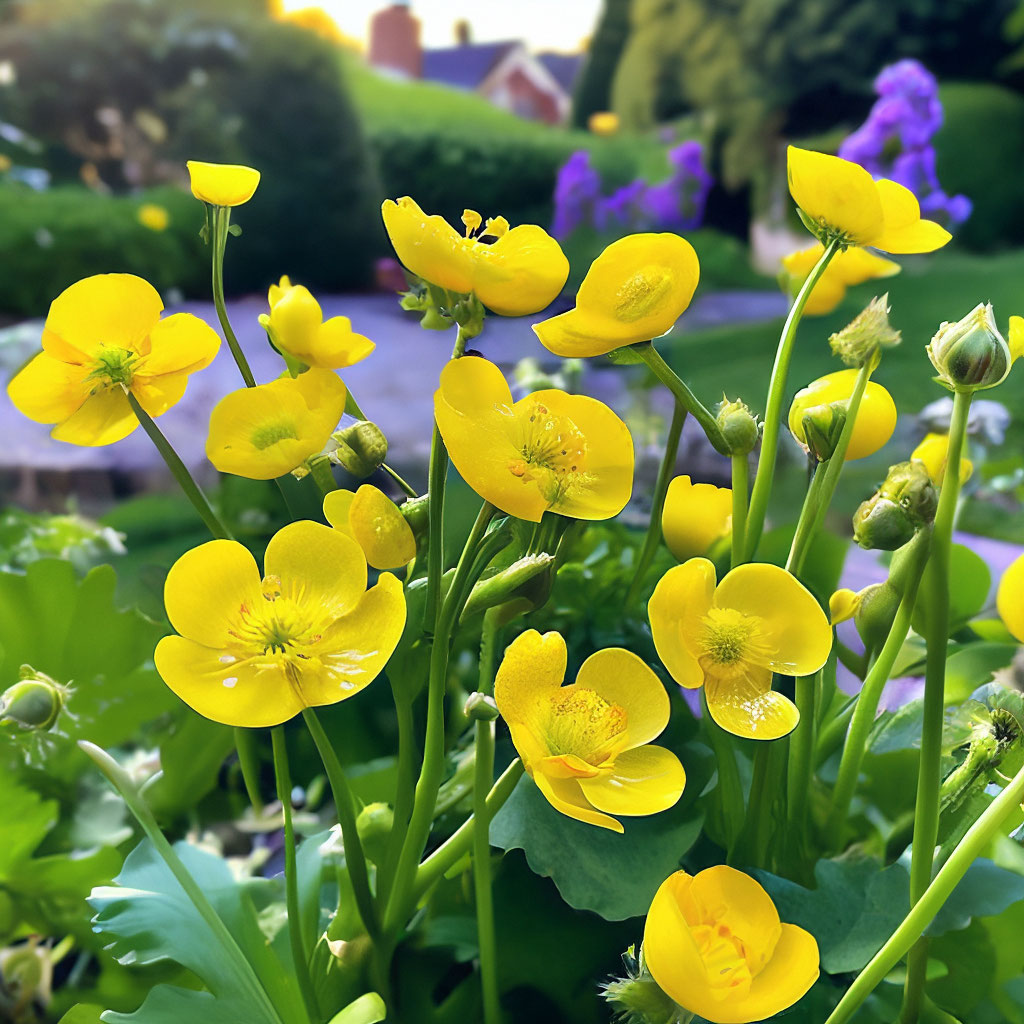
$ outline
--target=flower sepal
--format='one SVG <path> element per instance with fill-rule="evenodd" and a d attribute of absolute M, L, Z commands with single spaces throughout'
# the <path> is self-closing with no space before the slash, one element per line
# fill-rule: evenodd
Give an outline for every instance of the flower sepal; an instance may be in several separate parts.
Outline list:
<path fill-rule="evenodd" d="M 642 948 L 638 958 L 634 946 L 630 946 L 622 957 L 627 977 L 613 979 L 603 984 L 601 991 L 602 996 L 624 1024 L 682 1024 L 693 1015 L 674 1001 L 663 991 L 651 975 L 643 961 Z"/>
<path fill-rule="evenodd" d="M 875 494 L 860 505 L 853 519 L 854 539 L 863 549 L 896 550 L 911 540 L 917 531 L 933 522 L 937 508 L 938 496 L 924 463 L 917 461 L 907 461 L 890 467 L 886 479 Z"/>
<path fill-rule="evenodd" d="M 463 620 L 494 607 L 511 604 L 507 611 L 512 618 L 543 606 L 550 594 L 554 581 L 555 555 L 542 552 L 524 556 L 491 577 L 482 580 L 475 585 L 465 606 L 462 616 Z"/>

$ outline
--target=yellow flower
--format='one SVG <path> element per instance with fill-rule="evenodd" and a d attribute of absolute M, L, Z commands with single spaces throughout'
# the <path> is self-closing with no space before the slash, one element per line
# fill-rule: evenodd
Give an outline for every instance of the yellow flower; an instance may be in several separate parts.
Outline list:
<path fill-rule="evenodd" d="M 799 722 L 799 712 L 789 699 L 771 690 L 772 672 L 801 676 L 811 675 L 824 665 L 832 646 L 832 630 L 816 599 L 794 576 L 778 566 L 760 563 L 744 564 L 730 571 L 716 587 L 715 566 L 706 558 L 694 558 L 668 571 L 660 580 L 647 606 L 655 646 L 661 661 L 677 683 L 688 688 L 704 687 L 710 714 L 721 727 L 738 736 L 769 741 L 788 734 Z"/>
<path fill-rule="evenodd" d="M 338 531 L 310 521 L 295 522 L 278 531 L 266 547 L 263 580 L 252 554 L 239 542 L 218 539 L 198 546 L 179 558 L 168 574 L 164 594 L 167 615 L 177 634 L 161 639 L 155 653 L 156 668 L 168 687 L 202 716 L 232 726 L 259 727 L 281 724 L 307 707 L 334 704 L 359 692 L 381 672 L 395 648 L 405 625 L 406 607 L 402 586 L 392 574 L 382 573 L 376 585 L 367 591 L 367 565 L 358 544 Z"/>
<path fill-rule="evenodd" d="M 850 248 L 835 255 L 828 265 L 809 295 L 804 308 L 804 314 L 812 316 L 825 315 L 835 310 L 845 297 L 847 288 L 873 279 L 890 277 L 900 272 L 900 265 L 859 248 Z M 795 295 L 824 252 L 824 246 L 820 243 L 786 256 L 782 261 L 791 293 Z"/>
<path fill-rule="evenodd" d="M 168 211 L 162 206 L 150 203 L 141 205 L 137 213 L 137 218 L 140 224 L 149 229 L 156 232 L 162 232 L 169 226 L 170 218 Z"/>
<path fill-rule="evenodd" d="M 527 772 L 551 805 L 571 818 L 621 833 L 625 830 L 613 815 L 650 815 L 675 805 L 685 786 L 685 772 L 676 755 L 651 743 L 668 725 L 670 707 L 668 695 L 656 675 L 639 657 L 622 648 L 609 648 L 594 653 L 582 664 L 574 684 L 563 687 L 567 660 L 566 644 L 560 633 L 527 630 L 508 647 L 495 679 L 495 700 Z"/>
<path fill-rule="evenodd" d="M 410 526 L 394 502 L 375 486 L 364 484 L 355 492 L 341 489 L 335 490 L 326 495 L 323 505 L 324 514 L 331 526 L 354 539 L 361 547 L 368 563 L 375 569 L 392 569 L 405 565 L 416 557 L 416 542 Z"/>
<path fill-rule="evenodd" d="M 855 163 L 837 157 L 789 146 L 788 151 L 788 175 L 790 192 L 797 205 L 816 226 L 815 232 L 820 240 L 838 237 L 844 244 L 871 247 L 895 254 L 930 252 L 942 247 L 950 240 L 951 234 L 935 222 L 921 219 L 918 200 L 910 190 L 889 179 L 874 180 L 866 169 Z"/>
<path fill-rule="evenodd" d="M 237 390 L 221 399 L 211 413 L 206 449 L 207 458 L 219 471 L 253 479 L 272 479 L 298 469 L 308 458 L 322 452 L 345 409 L 346 387 L 336 374 L 329 370 L 309 369 L 295 378 L 285 376 L 267 384 Z"/>
<path fill-rule="evenodd" d="M 85 446 L 107 445 L 125 437 L 139 425 L 125 392 L 129 390 L 149 416 L 159 417 L 183 397 L 189 375 L 208 366 L 218 351 L 221 339 L 209 325 L 191 314 L 179 313 L 161 319 L 162 302 L 156 290 L 145 280 L 129 274 L 105 274 L 85 278 L 70 286 L 52 302 L 43 331 L 42 350 L 11 381 L 7 390 L 13 404 L 32 421 L 56 425 L 50 434 L 54 439 Z"/>
<path fill-rule="evenodd" d="M 620 119 L 616 113 L 609 111 L 599 111 L 590 115 L 587 125 L 589 131 L 593 134 L 601 136 L 612 136 L 618 133 L 620 126 Z"/>
<path fill-rule="evenodd" d="M 949 434 L 929 433 L 918 445 L 911 454 L 911 460 L 917 460 L 923 463 L 934 485 L 940 486 L 944 479 L 947 467 Z M 960 482 L 965 483 L 973 473 L 973 464 L 971 460 L 961 456 L 960 469 Z"/>
<path fill-rule="evenodd" d="M 579 519 L 600 520 L 612 518 L 624 508 L 631 494 L 634 458 L 632 440 L 624 422 L 609 408 L 598 400 L 553 389 L 538 391 L 514 403 L 508 386 L 499 369 L 486 359 L 471 356 L 450 361 L 443 369 L 434 402 L 437 424 L 452 461 L 464 480 L 483 498 L 516 518 L 539 522 L 546 510 Z"/>
<path fill-rule="evenodd" d="M 320 305 L 306 287 L 292 284 L 287 276 L 283 276 L 278 285 L 271 285 L 268 294 L 270 314 L 261 314 L 259 321 L 271 334 L 274 345 L 307 365 L 327 369 L 339 369 L 358 363 L 373 352 L 375 344 L 367 338 L 354 332 L 349 317 L 335 316 L 324 322 Z"/>
<path fill-rule="evenodd" d="M 646 920 L 642 949 L 646 964 L 655 981 L 678 1005 L 714 1024 L 746 1024 L 771 1018 L 797 1002 L 819 977 L 819 950 L 814 936 L 798 926 L 781 922 L 773 901 L 757 881 L 730 866 L 716 865 L 692 876 L 682 870 L 673 874 L 658 888 Z"/>
<path fill-rule="evenodd" d="M 732 520 L 732 490 L 705 483 L 693 484 L 688 474 L 674 478 L 669 484 L 662 515 L 662 530 L 666 545 L 677 560 L 682 561 L 708 552 L 714 543 L 730 533 Z"/>
<path fill-rule="evenodd" d="M 404 196 L 396 201 L 385 200 L 382 210 L 385 226 L 399 259 L 411 273 L 439 287 L 461 294 L 474 293 L 484 306 L 501 315 L 519 316 L 537 312 L 550 304 L 561 291 L 568 276 L 569 264 L 558 243 L 537 225 L 521 225 L 510 229 L 505 218 L 482 219 L 479 214 L 468 210 L 462 215 L 467 234 L 463 237 L 439 215 L 427 216 L 413 199 Z M 483 237 L 495 238 L 490 244 L 482 241 Z"/>
<path fill-rule="evenodd" d="M 553 353 L 565 357 L 581 357 L 605 354 L 617 348 L 656 338 L 668 332 L 689 305 L 699 280 L 699 261 L 691 245 L 680 236 L 670 233 L 642 233 L 627 236 L 612 243 L 593 262 L 579 290 L 575 309 L 534 325 L 534 330 L 543 345 Z"/>
<path fill-rule="evenodd" d="M 885 388 L 873 381 L 868 382 L 859 407 L 851 439 L 845 457 L 845 462 L 870 456 L 886 444 L 895 430 L 897 415 L 895 404 Z M 795 439 L 806 448 L 806 439 L 803 422 L 804 415 L 817 407 L 847 402 L 852 395 L 859 370 L 846 369 L 828 374 L 814 381 L 795 395 L 789 411 L 788 424 Z"/>
<path fill-rule="evenodd" d="M 1024 555 L 1021 555 L 1008 567 L 1001 578 L 997 593 L 997 606 L 999 614 L 1005 625 L 1017 640 L 1024 644 Z"/>
<path fill-rule="evenodd" d="M 834 626 L 855 616 L 862 600 L 862 593 L 854 591 L 848 588 L 841 588 L 833 593 L 829 601 L 829 612 L 830 624 Z"/>
<path fill-rule="evenodd" d="M 189 172 L 192 192 L 195 197 L 213 206 L 232 207 L 246 203 L 253 195 L 260 181 L 260 171 L 243 165 L 237 165 L 188 161 L 187 166 Z"/>

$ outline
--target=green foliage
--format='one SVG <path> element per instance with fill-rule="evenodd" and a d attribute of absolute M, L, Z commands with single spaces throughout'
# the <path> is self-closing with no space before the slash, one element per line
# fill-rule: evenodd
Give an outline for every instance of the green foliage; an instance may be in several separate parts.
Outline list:
<path fill-rule="evenodd" d="M 585 128 L 591 114 L 611 109 L 611 89 L 616 70 L 628 37 L 631 0 L 605 0 L 589 46 L 587 55 L 576 84 L 573 99 L 572 122 L 576 127 Z"/>

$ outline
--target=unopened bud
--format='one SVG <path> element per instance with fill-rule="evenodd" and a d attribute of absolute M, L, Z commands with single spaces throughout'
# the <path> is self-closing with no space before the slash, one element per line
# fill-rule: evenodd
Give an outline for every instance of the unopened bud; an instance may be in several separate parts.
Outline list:
<path fill-rule="evenodd" d="M 388 841 L 394 826 L 394 814 L 392 809 L 387 803 L 375 802 L 366 805 L 358 815 L 356 823 L 357 832 L 364 851 L 369 860 L 377 866 L 382 864 L 387 852 Z"/>
<path fill-rule="evenodd" d="M 881 348 L 888 348 L 900 344 L 902 334 L 890 326 L 888 316 L 890 309 L 887 295 L 877 297 L 842 330 L 829 336 L 831 350 L 849 367 L 860 367 Z"/>
<path fill-rule="evenodd" d="M 815 406 L 807 410 L 800 419 L 804 436 L 802 447 L 820 463 L 830 460 L 837 447 L 846 422 L 847 414 L 847 401 L 836 401 L 826 404 Z"/>
<path fill-rule="evenodd" d="M 724 400 L 717 413 L 717 422 L 731 455 L 745 455 L 752 451 L 758 442 L 760 429 L 757 419 L 747 406 L 740 400 L 732 401 Z"/>
<path fill-rule="evenodd" d="M 468 696 L 465 702 L 464 709 L 465 716 L 474 721 L 490 722 L 496 720 L 500 714 L 493 697 L 480 691 L 475 691 Z"/>
<path fill-rule="evenodd" d="M 545 602 L 553 581 L 555 557 L 551 554 L 543 552 L 525 556 L 494 575 L 477 583 L 472 590 L 463 612 L 463 619 L 491 608 L 519 598 L 528 598 L 532 607 L 538 607 Z"/>
<path fill-rule="evenodd" d="M 864 549 L 895 550 L 908 542 L 920 528 L 933 522 L 937 506 L 937 494 L 923 462 L 910 461 L 892 465 L 884 482 L 874 496 L 861 504 L 854 517 L 854 539 Z"/>
<path fill-rule="evenodd" d="M 358 479 L 365 479 L 374 473 L 386 459 L 388 451 L 388 443 L 386 437 L 377 425 L 370 421 L 360 420 L 336 432 L 332 437 L 338 446 L 330 457 Z"/>
<path fill-rule="evenodd" d="M 428 534 L 429 520 L 429 495 L 425 494 L 418 497 L 408 499 L 399 506 L 399 510 L 405 518 L 413 532 L 418 543 Z"/>
<path fill-rule="evenodd" d="M 8 725 L 26 730 L 44 731 L 50 729 L 56 721 L 67 699 L 68 689 L 46 675 L 33 669 L 29 666 L 23 665 L 20 672 L 20 681 L 9 687 L 0 697 L 0 726 Z"/>
<path fill-rule="evenodd" d="M 952 390 L 970 391 L 990 388 L 1002 382 L 1009 372 L 1012 360 L 1010 347 L 997 328 L 994 319 L 991 304 L 981 303 L 965 317 L 954 323 L 943 322 L 927 347 L 928 356 L 938 373 L 938 381 Z"/>
<path fill-rule="evenodd" d="M 847 588 L 841 588 L 833 593 L 829 600 L 830 625 L 835 625 L 853 618 L 860 604 L 862 594 Z"/>
<path fill-rule="evenodd" d="M 601 990 L 602 997 L 614 1009 L 616 1018 L 634 1024 L 678 1024 L 692 1016 L 675 1002 L 657 983 L 644 964 L 642 954 L 638 960 L 632 946 L 622 957 L 627 973 L 626 978 L 616 978 L 604 984 Z"/>

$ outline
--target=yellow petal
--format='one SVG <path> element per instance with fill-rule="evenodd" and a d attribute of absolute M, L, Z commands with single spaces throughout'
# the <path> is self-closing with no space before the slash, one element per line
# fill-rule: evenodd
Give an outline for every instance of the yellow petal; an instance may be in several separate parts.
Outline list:
<path fill-rule="evenodd" d="M 1011 363 L 1024 354 L 1024 318 L 1015 315 L 1009 318 L 1008 342 L 1011 358 Z"/>
<path fill-rule="evenodd" d="M 811 592 L 790 573 L 780 567 L 764 563 L 748 563 L 730 571 L 715 590 L 714 605 L 720 608 L 731 608 L 760 619 L 761 637 L 769 652 L 759 663 L 777 672 L 801 676 L 812 674 L 824 665 L 831 650 L 833 635 L 827 619 Z"/>
<path fill-rule="evenodd" d="M 581 779 L 579 785 L 586 800 L 601 812 L 628 816 L 640 816 L 658 813 L 675 805 L 682 794 L 685 784 L 685 772 L 677 756 L 667 749 L 658 746 L 646 745 L 625 751 L 616 757 L 612 771 L 603 773 L 591 778 Z"/>
<path fill-rule="evenodd" d="M 1024 643 L 1024 555 L 1017 558 L 1005 571 L 1000 581 L 997 594 L 997 606 L 999 614 L 1007 628 L 1019 642 Z"/>
<path fill-rule="evenodd" d="M 282 299 L 293 286 L 289 276 L 283 274 L 278 284 L 270 284 L 268 291 L 268 304 L 272 310 L 275 305 Z"/>
<path fill-rule="evenodd" d="M 473 288 L 472 267 L 466 240 L 439 215 L 427 216 L 413 199 L 404 196 L 396 201 L 386 200 L 381 208 L 386 229 L 399 260 L 411 273 L 440 287 L 459 293 L 469 293 Z"/>
<path fill-rule="evenodd" d="M 331 527 L 354 539 L 349 517 L 352 502 L 355 496 L 355 492 L 340 488 L 328 493 L 325 497 L 323 503 L 323 509 L 324 515 Z"/>
<path fill-rule="evenodd" d="M 145 411 L 152 417 L 157 418 L 180 401 L 185 392 L 188 380 L 187 373 L 169 373 L 150 378 L 139 374 L 133 378 L 130 389 Z"/>
<path fill-rule="evenodd" d="M 579 782 L 575 779 L 556 778 L 537 771 L 533 773 L 533 779 L 538 788 L 551 805 L 560 812 L 575 820 L 605 828 L 618 833 L 624 833 L 624 828 L 616 819 L 594 809 L 583 795 Z"/>
<path fill-rule="evenodd" d="M 930 478 L 936 486 L 941 486 L 945 476 L 947 466 L 949 438 L 948 434 L 928 433 L 911 454 L 911 459 L 923 462 Z M 961 484 L 969 479 L 973 472 L 973 464 L 971 460 L 961 456 L 960 469 Z"/>
<path fill-rule="evenodd" d="M 348 517 L 352 535 L 362 549 L 369 564 L 376 569 L 391 569 L 406 565 L 416 556 L 416 542 L 412 531 L 407 521 L 393 501 L 379 489 L 369 484 L 363 484 L 356 492 L 350 504 Z"/>
<path fill-rule="evenodd" d="M 322 324 L 322 311 L 318 302 L 305 286 L 292 286 L 271 302 L 270 322 L 275 343 L 288 353 L 308 363 L 310 354 L 315 348 L 316 338 Z"/>
<path fill-rule="evenodd" d="M 510 726 L 530 722 L 535 719 L 538 708 L 563 682 L 566 670 L 567 652 L 565 641 L 559 633 L 551 631 L 543 635 L 532 629 L 521 634 L 508 646 L 495 676 L 494 697 L 501 716 Z"/>
<path fill-rule="evenodd" d="M 794 704 L 782 694 L 771 690 L 772 673 L 770 669 L 749 665 L 742 674 L 721 677 L 708 674 L 705 680 L 705 691 L 709 713 L 720 727 L 736 736 L 759 740 L 772 740 L 790 734 L 799 722 L 799 712 Z"/>
<path fill-rule="evenodd" d="M 871 175 L 861 166 L 840 158 L 790 146 L 788 150 L 788 178 L 791 195 L 798 206 L 815 222 L 847 236 L 857 244 L 875 244 L 872 240 L 881 231 L 883 224 L 882 204 Z"/>
<path fill-rule="evenodd" d="M 119 388 L 99 391 L 87 397 L 79 408 L 66 419 L 56 425 L 50 434 L 54 439 L 82 446 L 102 446 L 117 442 L 130 434 L 138 425 L 138 421 L 123 391 Z"/>
<path fill-rule="evenodd" d="M 214 206 L 232 207 L 244 204 L 252 197 L 260 181 L 260 172 L 248 166 L 192 161 L 187 161 L 187 168 L 189 172 L 192 193 L 197 198 Z"/>
<path fill-rule="evenodd" d="M 781 934 L 772 957 L 761 973 L 754 977 L 748 995 L 730 1003 L 728 1015 L 718 1018 L 725 1024 L 745 1024 L 773 1017 L 794 1004 L 810 989 L 820 975 L 820 961 L 817 943 L 811 934 L 795 925 L 783 923 L 781 927 Z"/>
<path fill-rule="evenodd" d="M 7 389 L 10 400 L 23 415 L 36 422 L 50 424 L 65 420 L 80 407 L 90 392 L 92 384 L 85 379 L 89 371 L 87 367 L 53 358 L 45 352 L 39 352 L 10 382 Z"/>
<path fill-rule="evenodd" d="M 694 641 L 694 633 L 711 606 L 715 590 L 715 571 L 713 563 L 703 558 L 695 558 L 667 571 L 657 585 L 648 604 L 648 613 L 653 639 L 659 658 L 674 680 L 680 685 L 690 688 L 699 687 L 704 681 L 704 674 L 697 660 L 699 650 Z"/>
<path fill-rule="evenodd" d="M 826 271 L 815 285 L 804 304 L 804 315 L 811 316 L 822 316 L 830 314 L 839 306 L 846 296 L 847 288 L 845 284 L 833 277 L 829 277 Z M 798 290 L 799 284 L 794 290 Z"/>
<path fill-rule="evenodd" d="M 841 588 L 833 593 L 829 601 L 829 611 L 830 623 L 834 625 L 853 618 L 860 604 L 861 594 L 847 588 Z"/>
<path fill-rule="evenodd" d="M 867 244 L 884 251 L 897 254 L 930 252 L 942 247 L 952 238 L 951 234 L 935 222 L 920 219 L 920 206 L 912 191 L 897 183 L 884 178 L 875 183 L 883 211 L 883 230 Z"/>
<path fill-rule="evenodd" d="M 204 369 L 212 362 L 220 347 L 220 338 L 210 325 L 198 317 L 185 313 L 173 314 L 154 324 L 149 334 L 148 350 L 140 362 L 137 372 L 150 377 L 168 373 L 182 373 L 189 374 Z"/>
<path fill-rule="evenodd" d="M 670 713 L 669 696 L 659 678 L 643 660 L 631 652 L 622 648 L 607 648 L 598 651 L 588 657 L 580 668 L 576 681 L 576 686 L 593 691 L 609 703 L 619 705 L 627 712 L 628 748 L 638 747 L 658 737 L 668 724 Z"/>
<path fill-rule="evenodd" d="M 473 290 L 484 306 L 501 315 L 520 316 L 535 313 L 547 307 L 560 293 L 568 277 L 569 264 L 557 241 L 536 225 L 520 225 L 506 232 L 491 245 L 480 243 L 470 249 L 472 260 L 471 280 Z"/>
<path fill-rule="evenodd" d="M 342 316 L 335 316 L 324 322 L 318 330 L 310 354 L 310 365 L 327 369 L 339 369 L 354 365 L 369 356 L 375 349 L 375 343 L 368 338 L 353 331 L 350 318 Z"/>
<path fill-rule="evenodd" d="M 714 543 L 730 532 L 732 517 L 732 491 L 728 488 L 721 488 L 705 483 L 693 484 L 688 475 L 673 478 L 669 485 L 662 515 L 662 530 L 666 545 L 678 561 L 706 554 Z"/>
<path fill-rule="evenodd" d="M 900 273 L 902 268 L 899 263 L 886 259 L 861 247 L 853 247 L 837 254 L 828 265 L 825 272 L 848 286 L 854 286 L 870 280 L 890 277 Z"/>

